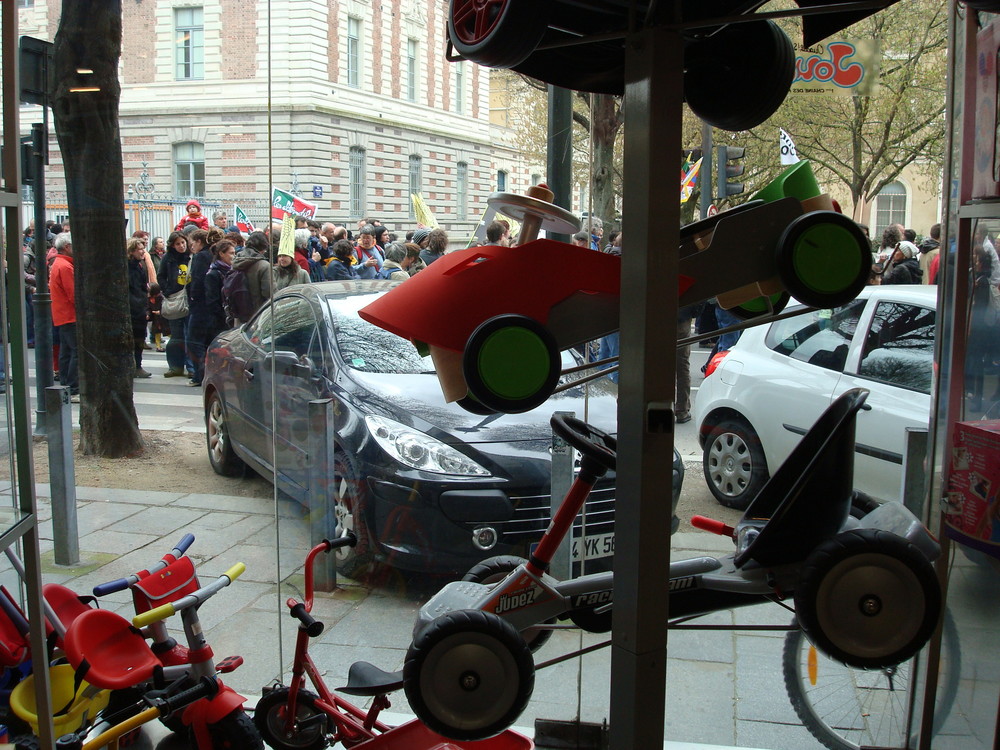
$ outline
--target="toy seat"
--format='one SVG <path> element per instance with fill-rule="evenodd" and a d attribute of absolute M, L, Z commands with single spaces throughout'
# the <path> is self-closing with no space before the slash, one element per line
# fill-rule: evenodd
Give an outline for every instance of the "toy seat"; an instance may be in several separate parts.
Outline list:
<path fill-rule="evenodd" d="M 864 404 L 869 392 L 864 389 L 856 388 L 845 392 L 827 408 L 752 501 L 736 528 L 738 540 L 754 529 L 759 533 L 735 558 L 736 567 L 742 567 L 752 561 L 768 566 L 780 565 L 804 560 L 816 546 L 842 529 L 850 513 L 853 479 L 856 415 Z"/>
<path fill-rule="evenodd" d="M 76 670 L 78 679 L 85 679 L 94 686 L 113 690 L 126 688 L 151 679 L 154 671 L 161 664 L 139 631 L 128 621 L 116 613 L 106 610 L 92 609 L 82 614 L 76 619 L 66 635 L 65 649 L 70 662 Z"/>
<path fill-rule="evenodd" d="M 5 587 L 0 586 L 0 668 L 15 667 L 19 665 L 26 659 L 30 651 L 29 634 L 29 627 L 26 618 Z"/>
<path fill-rule="evenodd" d="M 93 597 L 82 597 L 67 587 L 57 584 L 45 584 L 42 589 L 43 597 L 50 606 L 62 626 L 63 631 L 68 630 L 73 621 L 80 615 L 92 609 L 88 601 L 93 600 Z"/>

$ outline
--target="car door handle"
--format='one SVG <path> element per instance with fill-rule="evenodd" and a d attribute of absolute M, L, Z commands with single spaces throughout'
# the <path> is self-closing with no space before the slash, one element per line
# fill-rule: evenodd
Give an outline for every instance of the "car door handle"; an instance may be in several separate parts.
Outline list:
<path fill-rule="evenodd" d="M 251 382 L 255 379 L 255 374 L 253 368 L 247 367 L 244 370 L 244 378 L 247 382 Z"/>

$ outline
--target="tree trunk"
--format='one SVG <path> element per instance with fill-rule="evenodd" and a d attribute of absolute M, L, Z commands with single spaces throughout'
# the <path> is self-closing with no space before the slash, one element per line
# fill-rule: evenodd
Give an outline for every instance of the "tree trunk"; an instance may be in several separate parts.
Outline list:
<path fill-rule="evenodd" d="M 622 123 L 620 115 L 620 103 L 614 96 L 603 94 L 595 94 L 592 100 L 591 122 L 593 123 L 593 199 L 594 213 L 606 222 L 614 222 L 617 214 L 615 202 L 616 194 L 614 177 L 615 151 L 615 141 Z"/>
<path fill-rule="evenodd" d="M 120 89 L 117 73 L 122 37 L 122 9 L 120 0 L 64 0 L 54 47 L 55 87 L 52 97 L 55 127 L 64 165 L 75 262 L 75 286 L 81 394 L 81 447 L 84 453 L 113 457 L 135 455 L 144 451 L 133 401 L 133 346 L 128 299 L 123 202 L 123 168 L 118 117 Z M 100 88 L 96 91 L 71 91 L 80 88 Z"/>

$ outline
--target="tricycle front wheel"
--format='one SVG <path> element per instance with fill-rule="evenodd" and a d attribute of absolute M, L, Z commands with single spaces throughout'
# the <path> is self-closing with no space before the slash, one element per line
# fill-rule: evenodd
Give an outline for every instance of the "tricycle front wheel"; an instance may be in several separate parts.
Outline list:
<path fill-rule="evenodd" d="M 262 738 L 269 746 L 278 750 L 321 750 L 327 746 L 327 736 L 328 719 L 321 718 L 324 712 L 315 705 L 319 697 L 310 692 L 302 690 L 297 691 L 295 717 L 291 728 L 287 728 L 288 706 L 290 690 L 286 687 L 281 687 L 263 696 L 258 702 L 254 712 L 254 723 Z"/>

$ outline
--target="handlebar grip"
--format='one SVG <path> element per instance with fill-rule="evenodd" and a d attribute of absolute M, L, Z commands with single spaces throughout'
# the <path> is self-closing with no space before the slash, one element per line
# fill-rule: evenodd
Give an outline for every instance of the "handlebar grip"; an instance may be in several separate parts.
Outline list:
<path fill-rule="evenodd" d="M 165 604 L 135 616 L 132 621 L 133 626 L 140 629 L 148 625 L 171 616 L 176 612 L 173 603 Z"/>
<path fill-rule="evenodd" d="M 691 518 L 691 526 L 719 535 L 732 537 L 735 532 L 734 527 L 728 525 L 721 521 L 708 518 L 700 515 L 696 515 Z"/>
<path fill-rule="evenodd" d="M 116 580 L 103 583 L 94 586 L 92 590 L 94 595 L 99 597 L 129 588 L 129 580 L 125 578 L 121 578 Z"/>
<path fill-rule="evenodd" d="M 195 536 L 190 533 L 186 533 L 181 539 L 174 549 L 181 554 L 185 553 L 187 550 L 195 540 Z"/>
<path fill-rule="evenodd" d="M 238 562 L 225 572 L 223 575 L 229 578 L 231 582 L 235 580 L 245 572 L 246 568 L 245 564 L 241 562 Z"/>
<path fill-rule="evenodd" d="M 304 603 L 297 602 L 289 606 L 291 615 L 299 620 L 308 636 L 312 638 L 319 636 L 324 631 L 324 623 L 317 620 L 307 611 Z"/>
<path fill-rule="evenodd" d="M 357 538 L 354 532 L 348 531 L 345 535 L 333 540 L 325 540 L 327 547 L 327 552 L 340 547 L 347 546 L 353 547 L 356 546 Z"/>
<path fill-rule="evenodd" d="M 205 676 L 194 686 L 180 692 L 175 695 L 166 697 L 156 702 L 162 717 L 168 717 L 173 713 L 203 698 L 210 698 L 218 692 L 219 688 L 218 680 Z"/>

